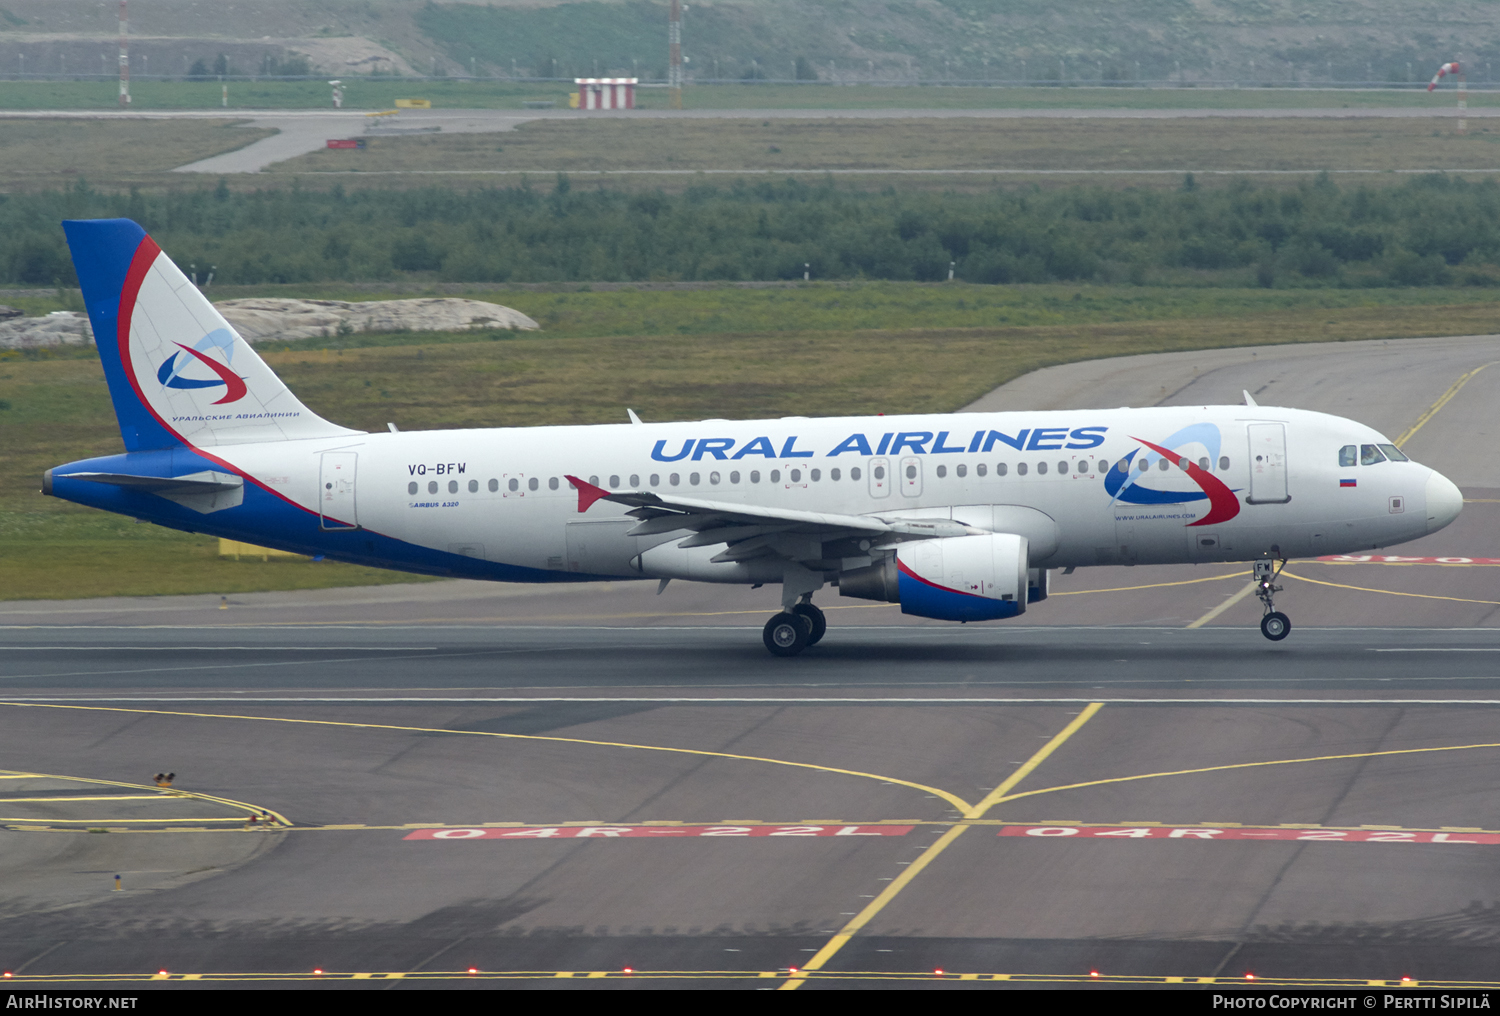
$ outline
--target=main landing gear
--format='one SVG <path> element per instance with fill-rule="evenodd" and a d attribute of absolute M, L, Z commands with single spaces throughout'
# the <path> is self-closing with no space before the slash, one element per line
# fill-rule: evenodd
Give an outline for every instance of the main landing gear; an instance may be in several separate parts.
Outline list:
<path fill-rule="evenodd" d="M 825 614 L 806 598 L 788 610 L 778 613 L 769 620 L 764 628 L 763 639 L 767 649 L 775 655 L 786 657 L 795 656 L 804 649 L 819 642 L 826 632 L 827 626 Z"/>
<path fill-rule="evenodd" d="M 1282 591 L 1283 587 L 1273 584 L 1287 562 L 1283 557 L 1279 565 L 1268 558 L 1254 561 L 1254 575 L 1256 594 L 1263 604 L 1265 612 L 1260 625 L 1263 636 L 1273 641 L 1279 641 L 1287 637 L 1291 630 L 1292 625 L 1287 615 L 1274 609 L 1273 594 Z"/>

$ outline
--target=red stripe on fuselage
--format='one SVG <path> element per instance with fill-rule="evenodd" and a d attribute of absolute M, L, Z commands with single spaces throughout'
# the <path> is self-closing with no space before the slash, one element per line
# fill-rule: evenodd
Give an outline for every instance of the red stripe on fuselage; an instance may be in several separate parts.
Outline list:
<path fill-rule="evenodd" d="M 1238 515 L 1240 508 L 1238 498 L 1224 483 L 1187 459 L 1188 463 L 1185 469 L 1190 478 L 1194 480 L 1209 498 L 1210 512 L 1202 519 L 1188 524 L 1189 527 L 1211 525 L 1230 520 Z M 1169 449 L 1137 437 L 1132 437 L 1137 441 L 1154 451 L 1181 468 L 1185 457 Z"/>

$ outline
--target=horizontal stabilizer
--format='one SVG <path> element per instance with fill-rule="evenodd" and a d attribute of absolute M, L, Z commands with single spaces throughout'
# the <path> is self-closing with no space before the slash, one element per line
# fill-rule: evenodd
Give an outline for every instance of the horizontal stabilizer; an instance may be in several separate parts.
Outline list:
<path fill-rule="evenodd" d="M 66 478 L 133 488 L 155 493 L 170 490 L 179 490 L 184 493 L 211 493 L 241 488 L 244 480 L 236 475 L 216 472 L 192 474 L 180 477 L 165 477 L 130 474 L 91 472 L 69 473 Z"/>
<path fill-rule="evenodd" d="M 243 479 L 239 475 L 216 471 L 204 471 L 175 477 L 162 477 L 136 474 L 85 472 L 66 474 L 65 478 L 116 486 L 154 494 L 201 514 L 206 514 L 238 506 L 243 503 Z M 50 490 L 52 476 L 49 470 L 45 489 Z"/>

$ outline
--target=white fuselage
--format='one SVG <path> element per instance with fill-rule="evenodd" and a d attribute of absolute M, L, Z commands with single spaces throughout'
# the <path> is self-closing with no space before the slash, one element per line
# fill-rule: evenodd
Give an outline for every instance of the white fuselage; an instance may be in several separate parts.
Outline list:
<path fill-rule="evenodd" d="M 683 535 L 631 536 L 625 507 L 602 500 L 580 515 L 578 494 L 565 477 L 572 474 L 609 490 L 646 490 L 752 506 L 888 518 L 952 518 L 982 530 L 1005 528 L 1002 513 L 984 514 L 992 506 L 1016 506 L 1055 525 L 1049 534 L 1031 535 L 1033 567 L 1226 561 L 1364 551 L 1412 540 L 1449 523 L 1462 505 L 1456 487 L 1427 467 L 1403 460 L 1341 466 L 1340 449 L 1390 443 L 1360 423 L 1319 413 L 1266 407 L 1218 406 L 1015 413 L 725 421 L 392 433 L 213 447 L 212 452 L 258 483 L 310 511 L 431 550 L 566 576 L 676 577 L 731 582 L 779 580 L 765 568 L 708 564 L 717 547 L 671 552 Z M 1279 423 L 1286 439 L 1280 478 L 1258 476 L 1252 426 Z M 1199 463 L 1235 495 L 1231 518 L 1211 506 L 1185 469 Z M 1105 487 L 1105 476 L 1128 456 L 1131 486 L 1114 497 Z M 1282 484 L 1285 494 L 1257 504 L 1253 484 Z M 1171 448 L 1177 463 L 1142 446 L 1184 434 Z M 867 563 L 846 547 L 841 552 L 845 568 Z M 327 477 L 337 461 L 345 484 L 335 491 Z M 1138 503 L 1146 490 L 1165 503 Z"/>

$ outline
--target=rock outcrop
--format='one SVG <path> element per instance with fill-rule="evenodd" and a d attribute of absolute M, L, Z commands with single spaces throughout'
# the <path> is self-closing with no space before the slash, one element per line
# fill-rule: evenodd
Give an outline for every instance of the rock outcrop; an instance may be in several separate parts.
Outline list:
<path fill-rule="evenodd" d="M 437 331 L 458 331 L 492 329 L 531 330 L 540 328 L 536 321 L 511 308 L 476 300 L 439 298 L 361 302 L 256 298 L 223 301 L 215 306 L 247 342 L 289 341 L 362 332 Z M 0 349 L 26 349 L 92 342 L 92 335 L 86 314 L 59 310 L 39 318 L 0 316 Z"/>
<path fill-rule="evenodd" d="M 514 309 L 481 301 L 452 298 L 437 298 L 360 302 L 266 298 L 226 300 L 215 306 L 247 342 L 287 341 L 361 332 L 428 331 L 458 331 L 488 329 L 533 330 L 539 328 L 537 322 Z"/>
<path fill-rule="evenodd" d="M 41 317 L 26 317 L 14 316 L 0 321 L 0 349 L 27 349 L 87 343 L 93 341 L 87 315 L 68 311 L 57 311 Z"/>

